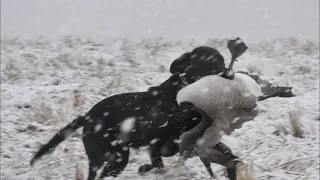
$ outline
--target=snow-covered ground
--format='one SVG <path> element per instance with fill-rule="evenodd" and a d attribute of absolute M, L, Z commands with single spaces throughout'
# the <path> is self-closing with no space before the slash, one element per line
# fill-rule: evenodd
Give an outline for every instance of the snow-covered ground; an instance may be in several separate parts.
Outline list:
<path fill-rule="evenodd" d="M 27 0 L 1 0 L 1 175 L 0 180 L 55 180 L 74 179 L 77 165 L 87 177 L 87 159 L 80 137 L 81 131 L 59 145 L 51 155 L 45 156 L 32 167 L 28 165 L 33 154 L 41 144 L 46 142 L 62 127 L 79 115 L 85 112 L 102 99 L 116 93 L 146 90 L 149 86 L 158 85 L 170 76 L 169 69 L 170 63 L 184 52 L 191 50 L 199 45 L 206 45 L 217 48 L 228 62 L 230 58 L 224 38 L 241 37 L 249 47 L 236 64 L 237 69 L 257 73 L 270 81 L 279 85 L 293 86 L 297 97 L 289 98 L 273 98 L 259 103 L 259 108 L 265 110 L 254 121 L 245 123 L 242 128 L 222 138 L 244 162 L 253 166 L 253 180 L 319 180 L 319 144 L 319 0 L 268 0 L 264 1 L 246 0 L 225 1 L 213 0 L 132 0 L 128 1 L 112 0 Z M 165 171 L 154 170 L 143 176 L 138 175 L 137 170 L 140 165 L 149 162 L 148 156 L 143 152 L 132 152 L 129 164 L 117 180 L 145 179 L 162 180 L 210 179 L 200 160 L 196 157 L 188 160 L 185 166 L 177 166 L 178 156 L 165 158 Z M 303 138 L 296 138 L 289 117 L 289 112 L 298 113 L 303 132 Z M 221 179 L 226 179 L 223 167 L 212 163 L 212 167 Z M 61 38 L 67 34 L 71 37 Z"/>
<path fill-rule="evenodd" d="M 96 103 L 106 97 L 116 93 L 145 90 L 150 86 L 159 84 L 169 77 L 169 65 L 175 58 L 199 45 L 206 45 L 217 48 L 228 62 L 230 57 L 225 40 L 213 39 L 206 42 L 198 42 L 193 40 L 177 41 L 167 41 L 161 38 L 147 39 L 140 41 L 132 41 L 125 39 L 85 39 L 70 37 L 55 41 L 48 41 L 41 39 L 24 40 L 5 38 L 1 38 L 1 179 L 5 180 L 28 179 L 40 180 L 45 179 L 74 179 L 77 164 L 87 177 L 87 159 L 79 133 L 60 144 L 52 154 L 43 157 L 33 168 L 29 166 L 30 159 L 41 143 L 47 142 L 57 131 L 78 115 L 87 111 Z M 294 92 L 299 96 L 291 98 L 273 98 L 260 103 L 258 107 L 264 111 L 254 121 L 245 123 L 242 128 L 235 131 L 229 136 L 224 136 L 223 139 L 244 162 L 253 165 L 254 179 L 292 180 L 296 179 L 315 180 L 319 179 L 319 47 L 317 43 L 288 38 L 262 42 L 255 44 L 247 44 L 249 48 L 236 65 L 237 69 L 252 72 L 256 72 L 265 78 L 279 85 L 289 85 L 294 87 Z M 165 171 L 153 171 L 143 176 L 138 175 L 137 170 L 140 165 L 149 162 L 148 156 L 143 151 L 139 153 L 132 153 L 129 164 L 123 172 L 117 179 L 153 179 L 157 180 L 166 179 L 180 180 L 185 179 L 209 179 L 207 172 L 197 157 L 188 160 L 185 166 L 176 166 L 178 157 L 165 158 Z M 299 112 L 304 138 L 298 138 L 294 136 L 288 112 Z M 224 168 L 212 163 L 212 167 L 221 179 L 225 178 Z M 75 91 L 79 92 L 80 96 L 75 95 Z"/>

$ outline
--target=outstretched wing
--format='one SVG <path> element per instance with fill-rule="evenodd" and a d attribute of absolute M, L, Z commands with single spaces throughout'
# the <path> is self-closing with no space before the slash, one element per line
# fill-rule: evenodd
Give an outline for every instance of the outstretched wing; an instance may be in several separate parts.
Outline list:
<path fill-rule="evenodd" d="M 259 97 L 259 101 L 260 101 L 273 97 L 292 97 L 296 96 L 292 93 L 292 87 L 278 86 L 275 85 L 271 83 L 266 80 L 261 79 L 258 75 L 252 75 L 247 72 L 241 71 L 237 72 L 240 73 L 245 74 L 247 75 L 254 79 L 259 85 L 263 94 L 263 95 Z"/>

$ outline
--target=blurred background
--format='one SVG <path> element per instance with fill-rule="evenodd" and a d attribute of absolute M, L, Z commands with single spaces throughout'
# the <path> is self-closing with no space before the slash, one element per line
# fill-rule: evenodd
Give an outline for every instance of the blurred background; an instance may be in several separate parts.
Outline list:
<path fill-rule="evenodd" d="M 187 0 L 154 0 L 150 1 L 142 0 L 89 0 L 30 0 L 26 1 L 22 0 L 1 0 L 1 35 L 24 37 L 34 37 L 38 36 L 51 37 L 58 37 L 62 35 L 85 36 L 114 37 L 125 37 L 136 38 L 160 36 L 172 39 L 191 38 L 193 37 L 199 39 L 240 36 L 245 40 L 255 41 L 258 39 L 267 39 L 273 37 L 293 36 L 307 39 L 317 41 L 319 40 L 319 0 L 309 0 L 305 1 L 297 0 L 270 0 L 266 1 L 244 0 L 227 1 L 209 0 L 201 0 L 197 1 Z"/>

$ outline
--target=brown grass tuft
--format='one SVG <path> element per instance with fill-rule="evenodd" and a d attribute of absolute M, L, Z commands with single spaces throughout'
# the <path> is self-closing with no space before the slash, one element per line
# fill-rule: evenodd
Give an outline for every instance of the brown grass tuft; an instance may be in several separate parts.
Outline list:
<path fill-rule="evenodd" d="M 253 165 L 251 162 L 248 166 L 248 164 L 244 164 L 240 166 L 238 166 L 237 171 L 237 180 L 253 180 Z"/>
<path fill-rule="evenodd" d="M 9 64 L 6 64 L 4 69 L 3 70 L 3 76 L 0 78 L 3 79 L 3 77 L 5 81 L 13 81 L 19 78 L 19 77 L 21 73 L 19 69 L 11 62 L 7 63 Z"/>
<path fill-rule="evenodd" d="M 289 112 L 289 117 L 290 123 L 292 127 L 293 136 L 295 137 L 302 138 L 304 137 L 304 131 L 302 130 L 302 126 L 300 121 L 300 117 L 297 111 L 291 111 L 293 112 Z"/>
<path fill-rule="evenodd" d="M 49 102 L 44 102 L 44 100 L 37 100 L 41 102 L 34 101 L 36 102 L 32 104 L 31 103 L 29 108 L 24 108 L 23 111 L 25 117 L 32 121 L 35 121 L 40 124 L 50 126 L 60 124 L 58 123 L 63 122 L 67 115 L 71 113 L 71 109 L 64 106 L 60 106 L 55 108 L 54 106 L 49 104 Z"/>
<path fill-rule="evenodd" d="M 78 163 L 76 167 L 76 179 L 74 180 L 83 180 L 84 178 L 84 177 L 83 173 L 82 168 L 79 163 Z"/>
<path fill-rule="evenodd" d="M 73 107 L 75 108 L 81 106 L 82 104 L 80 91 L 76 89 L 76 90 L 73 91 L 74 95 Z"/>
<path fill-rule="evenodd" d="M 48 106 L 44 103 L 40 103 L 40 104 L 36 106 L 37 105 L 31 106 L 31 108 L 26 111 L 26 116 L 30 119 L 34 120 L 41 124 L 47 124 L 53 120 L 54 118 L 55 120 L 53 109 L 49 106 Z"/>

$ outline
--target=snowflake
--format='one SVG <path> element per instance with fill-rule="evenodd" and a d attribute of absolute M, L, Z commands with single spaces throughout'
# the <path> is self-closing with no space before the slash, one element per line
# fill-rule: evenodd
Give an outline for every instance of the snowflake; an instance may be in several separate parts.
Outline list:
<path fill-rule="evenodd" d="M 235 123 L 240 120 L 240 117 L 237 117 L 233 119 L 232 122 L 233 123 Z"/>
<path fill-rule="evenodd" d="M 206 141 L 202 138 L 198 139 L 196 143 L 198 146 L 202 146 L 205 142 Z"/>
<path fill-rule="evenodd" d="M 197 54 L 196 53 L 191 55 L 191 59 L 193 59 L 197 57 Z"/>
<path fill-rule="evenodd" d="M 209 90 L 209 88 L 206 88 L 202 89 L 203 94 L 204 93 L 207 93 Z"/>
<path fill-rule="evenodd" d="M 100 123 L 96 125 L 94 129 L 96 131 L 94 132 L 99 132 L 101 130 L 102 126 L 102 124 Z"/>
<path fill-rule="evenodd" d="M 156 96 L 160 93 L 158 91 L 154 90 L 153 92 L 152 90 L 152 95 L 155 96 Z"/>
<path fill-rule="evenodd" d="M 164 127 L 168 126 L 168 121 L 165 122 L 165 123 L 158 127 L 162 128 L 160 127 Z"/>
<path fill-rule="evenodd" d="M 109 112 L 105 112 L 104 111 L 103 116 L 108 116 L 109 114 Z"/>
<path fill-rule="evenodd" d="M 120 129 L 121 129 L 121 132 L 126 133 L 128 133 L 132 131 L 134 127 L 136 119 L 135 117 L 131 117 L 126 119 L 122 122 Z"/>
<path fill-rule="evenodd" d="M 152 140 L 151 139 L 150 144 L 154 144 L 158 141 L 160 140 L 156 138 Z"/>
<path fill-rule="evenodd" d="M 142 107 L 136 107 L 135 110 L 138 110 Z"/>

